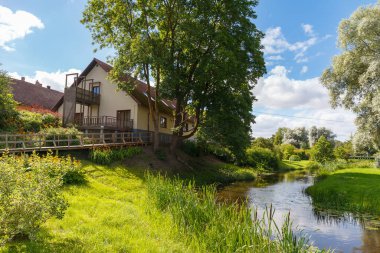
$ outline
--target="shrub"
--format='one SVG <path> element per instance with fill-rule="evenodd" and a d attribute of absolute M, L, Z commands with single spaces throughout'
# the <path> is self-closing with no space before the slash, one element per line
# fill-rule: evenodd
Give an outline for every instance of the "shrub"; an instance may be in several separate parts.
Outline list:
<path fill-rule="evenodd" d="M 70 136 L 71 139 L 78 139 L 70 142 L 70 145 L 80 145 L 79 136 L 81 133 L 80 131 L 73 127 L 71 128 L 67 128 L 59 127 L 57 128 L 48 128 L 42 130 L 38 133 L 46 135 L 46 140 L 54 140 L 55 139 L 57 146 L 64 146 L 68 145 L 68 137 Z"/>
<path fill-rule="evenodd" d="M 297 155 L 293 155 L 289 157 L 289 161 L 301 161 L 301 158 Z"/>
<path fill-rule="evenodd" d="M 108 147 L 105 147 L 101 148 L 96 148 L 91 150 L 90 153 L 90 159 L 94 162 L 98 164 L 107 165 L 112 163 L 113 162 L 123 160 L 128 158 L 132 158 L 132 157 L 141 153 L 142 153 L 142 148 L 140 147 L 132 147 L 126 148 L 112 149 Z"/>
<path fill-rule="evenodd" d="M 60 191 L 63 182 L 64 174 L 80 164 L 68 158 L 63 159 L 49 154 L 44 157 L 40 157 L 35 154 L 28 156 L 10 156 L 6 154 L 0 158 L 0 242 L 4 243 L 16 237 L 26 237 L 33 239 L 40 226 L 48 219 L 52 217 L 62 218 L 67 207 L 67 204 Z"/>
<path fill-rule="evenodd" d="M 186 140 L 184 140 L 181 146 L 181 150 L 187 154 L 193 157 L 199 157 L 201 153 L 201 149 L 200 148 L 195 141 Z"/>
<path fill-rule="evenodd" d="M 309 154 L 308 150 L 302 149 L 295 149 L 294 152 L 295 155 L 300 156 L 298 157 L 302 160 L 309 160 L 310 158 L 310 152 Z"/>
<path fill-rule="evenodd" d="M 295 151 L 295 147 L 293 145 L 289 144 L 282 144 L 280 147 L 280 148 L 282 155 L 282 159 L 287 160 L 288 160 L 290 156 L 296 154 L 294 153 Z"/>
<path fill-rule="evenodd" d="M 35 112 L 23 110 L 24 111 L 20 111 L 19 116 L 19 131 L 24 132 L 38 132 L 43 129 L 46 128 L 54 128 L 59 127 L 60 123 L 59 117 L 56 115 L 48 113 L 43 114 Z"/>
<path fill-rule="evenodd" d="M 257 147 L 253 147 L 255 148 L 251 148 L 247 149 L 246 154 L 247 164 L 253 167 L 263 169 L 270 169 L 274 170 L 278 169 L 279 163 L 279 162 L 274 152 L 269 149 Z"/>
<path fill-rule="evenodd" d="M 324 163 L 328 161 L 330 161 L 334 159 L 333 147 L 331 143 L 323 136 L 322 135 L 313 147 L 311 151 L 312 156 L 313 160 L 317 161 L 318 162 Z"/>

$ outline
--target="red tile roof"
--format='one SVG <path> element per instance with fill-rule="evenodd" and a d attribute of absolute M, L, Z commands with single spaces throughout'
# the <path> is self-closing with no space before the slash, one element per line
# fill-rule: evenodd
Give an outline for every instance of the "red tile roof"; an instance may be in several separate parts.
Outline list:
<path fill-rule="evenodd" d="M 41 85 L 31 83 L 18 79 L 10 78 L 11 82 L 10 83 L 14 99 L 22 105 L 29 106 L 34 106 L 41 107 L 47 109 L 52 110 L 57 103 L 63 95 L 63 93 L 59 91 L 54 90 L 44 87 L 40 84 Z"/>

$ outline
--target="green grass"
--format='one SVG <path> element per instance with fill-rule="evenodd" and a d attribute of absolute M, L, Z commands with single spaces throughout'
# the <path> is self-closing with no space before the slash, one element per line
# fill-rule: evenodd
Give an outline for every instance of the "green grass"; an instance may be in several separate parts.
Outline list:
<path fill-rule="evenodd" d="M 153 252 L 193 252 L 184 242 L 184 238 L 179 236 L 171 218 L 154 207 L 148 199 L 146 187 L 142 178 L 144 171 L 128 168 L 118 165 L 107 167 L 87 163 L 84 167 L 88 181 L 86 185 L 66 187 L 64 194 L 70 205 L 62 220 L 52 219 L 43 225 L 36 241 L 25 241 L 13 242 L 0 250 L 3 252 Z"/>
<path fill-rule="evenodd" d="M 306 192 L 312 196 L 313 204 L 318 207 L 341 211 L 350 211 L 355 213 L 380 215 L 380 170 L 373 168 L 351 168 L 349 169 L 338 170 L 330 175 L 325 175 L 321 178 L 311 187 L 307 188 Z"/>
<path fill-rule="evenodd" d="M 294 161 L 284 160 L 280 162 L 280 170 L 283 171 L 298 170 L 302 170 L 306 169 L 310 162 L 309 160 Z"/>

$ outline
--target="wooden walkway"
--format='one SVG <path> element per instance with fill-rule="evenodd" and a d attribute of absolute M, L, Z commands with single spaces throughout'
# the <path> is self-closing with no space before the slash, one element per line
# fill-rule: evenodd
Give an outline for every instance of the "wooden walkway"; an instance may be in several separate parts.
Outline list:
<path fill-rule="evenodd" d="M 63 135 L 31 134 L 6 134 L 0 135 L 0 153 L 8 152 L 10 153 L 25 152 L 57 150 L 91 149 L 97 147 L 115 147 L 145 145 L 150 144 L 152 137 L 152 133 L 146 132 L 124 132 L 122 133 L 84 133 L 73 135 L 67 134 Z"/>

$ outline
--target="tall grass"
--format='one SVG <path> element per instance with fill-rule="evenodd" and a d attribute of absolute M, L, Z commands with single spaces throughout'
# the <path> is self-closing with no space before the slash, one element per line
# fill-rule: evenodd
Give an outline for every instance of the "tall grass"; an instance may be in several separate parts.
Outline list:
<path fill-rule="evenodd" d="M 148 196 L 156 206 L 160 210 L 167 213 L 171 216 L 179 231 L 188 240 L 188 244 L 199 252 L 293 252 L 291 253 L 317 251 L 307 244 L 308 240 L 303 237 L 297 238 L 294 234 L 291 228 L 291 223 L 288 216 L 282 227 L 277 226 L 273 219 L 273 210 L 269 209 L 262 217 L 258 217 L 256 211 L 252 218 L 250 209 L 245 205 L 232 205 L 217 203 L 215 194 L 216 192 L 215 187 L 207 186 L 197 190 L 192 182 L 186 183 L 178 179 L 170 179 L 160 176 L 154 176 L 148 173 L 146 176 L 146 183 L 148 191 Z"/>

